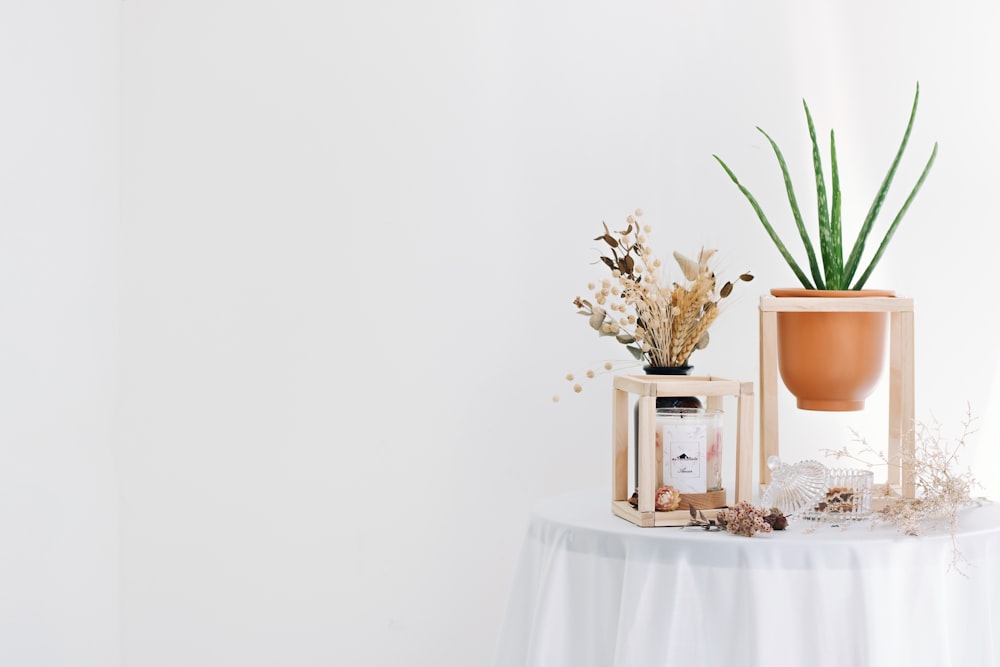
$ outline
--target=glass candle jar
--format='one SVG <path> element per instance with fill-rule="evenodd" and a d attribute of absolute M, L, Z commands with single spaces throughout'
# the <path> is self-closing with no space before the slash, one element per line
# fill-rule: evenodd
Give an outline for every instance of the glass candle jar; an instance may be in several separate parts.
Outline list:
<path fill-rule="evenodd" d="M 656 409 L 656 459 L 662 462 L 663 484 L 672 486 L 682 493 L 701 493 L 722 490 L 722 411 L 714 409 L 673 407 Z"/>

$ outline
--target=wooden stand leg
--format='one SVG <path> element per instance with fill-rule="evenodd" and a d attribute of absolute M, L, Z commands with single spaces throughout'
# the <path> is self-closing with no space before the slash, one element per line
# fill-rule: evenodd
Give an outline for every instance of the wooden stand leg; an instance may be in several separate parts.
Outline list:
<path fill-rule="evenodd" d="M 613 389 L 612 423 L 612 501 L 623 501 L 628 499 L 628 463 L 629 459 L 628 442 L 628 412 L 629 394 L 625 390 Z"/>
<path fill-rule="evenodd" d="M 752 383 L 744 383 L 741 388 L 737 409 L 737 430 L 736 441 L 737 451 L 735 489 L 735 498 L 736 502 L 752 500 L 753 416 L 754 407 Z"/>
<path fill-rule="evenodd" d="M 900 313 L 900 322 L 901 336 L 903 343 L 900 353 L 901 357 L 903 390 L 902 411 L 902 418 L 904 427 L 901 440 L 903 454 L 909 461 L 913 461 L 915 457 L 915 387 L 914 340 L 915 332 L 913 311 Z M 916 498 L 915 473 L 913 466 L 907 465 L 903 470 L 903 482 L 902 493 L 904 498 Z"/>
<path fill-rule="evenodd" d="M 889 461 L 888 485 L 899 489 L 902 498 L 914 498 L 916 489 L 912 462 L 915 455 L 914 410 L 914 318 L 912 312 L 892 312 L 890 322 L 890 387 L 889 408 L 890 412 L 888 457 Z"/>
<path fill-rule="evenodd" d="M 643 525 L 652 525 L 655 520 L 655 494 L 656 490 L 655 451 L 655 396 L 647 396 L 639 397 L 638 402 L 639 461 L 638 500 L 638 509 L 640 513 Z"/>
<path fill-rule="evenodd" d="M 778 405 L 777 386 L 778 382 L 777 341 L 777 312 L 765 311 L 760 313 L 760 407 L 761 411 L 760 426 L 760 484 L 764 485 L 770 483 L 770 470 L 767 465 L 767 461 L 770 456 L 778 454 Z"/>

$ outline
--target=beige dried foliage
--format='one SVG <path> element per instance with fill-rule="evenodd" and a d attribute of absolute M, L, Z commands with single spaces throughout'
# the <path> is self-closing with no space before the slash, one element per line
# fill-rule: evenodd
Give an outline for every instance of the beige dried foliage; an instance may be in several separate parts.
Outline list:
<path fill-rule="evenodd" d="M 658 261 L 648 244 L 649 227 L 640 228 L 638 221 L 641 211 L 627 217 L 625 229 L 613 232 L 604 224 L 604 233 L 594 239 L 605 244 L 605 253 L 598 259 L 611 271 L 611 277 L 595 286 L 591 299 L 577 297 L 573 302 L 600 336 L 612 336 L 625 345 L 635 358 L 652 366 L 670 367 L 685 366 L 694 350 L 704 348 L 708 343 L 708 330 L 719 314 L 719 301 L 732 292 L 734 282 L 727 282 L 720 291 L 717 287 L 716 276 L 710 264 L 715 249 L 702 249 L 695 261 L 675 251 L 673 256 L 681 271 L 684 280 L 667 283 L 660 270 Z M 735 282 L 753 280 L 752 274 L 742 273 Z"/>
<path fill-rule="evenodd" d="M 970 469 L 959 467 L 959 458 L 975 428 L 976 420 L 968 409 L 961 422 L 961 433 L 956 437 L 946 437 L 939 422 L 916 422 L 913 430 L 915 446 L 913 455 L 903 455 L 901 461 L 890 461 L 886 454 L 871 447 L 865 439 L 855 432 L 856 452 L 846 446 L 839 450 L 823 450 L 827 455 L 857 461 L 868 467 L 912 467 L 915 477 L 916 499 L 882 498 L 885 503 L 884 507 L 873 514 L 872 527 L 882 523 L 892 525 L 906 535 L 917 536 L 936 528 L 944 528 L 949 532 L 952 542 L 952 555 L 951 568 L 964 575 L 963 567 L 967 562 L 960 549 L 957 536 L 962 509 L 988 501 L 973 494 L 981 486 Z"/>

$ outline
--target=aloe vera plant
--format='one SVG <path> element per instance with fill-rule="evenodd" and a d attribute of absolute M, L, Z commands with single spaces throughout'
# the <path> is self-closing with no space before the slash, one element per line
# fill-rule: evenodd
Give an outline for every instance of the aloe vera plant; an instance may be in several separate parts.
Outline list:
<path fill-rule="evenodd" d="M 805 288 L 823 290 L 860 290 L 882 257 L 901 220 L 921 187 L 936 157 L 938 146 L 935 142 L 931 155 L 912 190 L 886 231 L 873 257 L 855 282 L 854 277 L 860 265 L 867 241 L 889 189 L 911 134 L 919 99 L 919 86 L 918 82 L 907 127 L 896 155 L 872 203 L 845 262 L 844 259 L 843 231 L 841 217 L 841 197 L 834 130 L 830 131 L 831 193 L 828 193 L 813 122 L 807 103 L 803 100 L 811 144 L 817 196 L 819 250 L 823 265 L 821 273 L 814 245 L 803 221 L 784 156 L 775 141 L 761 128 L 757 128 L 768 140 L 778 160 L 795 223 L 807 255 L 812 281 L 798 264 L 774 229 L 757 201 L 720 157 L 713 155 L 747 199 L 782 256 Z"/>

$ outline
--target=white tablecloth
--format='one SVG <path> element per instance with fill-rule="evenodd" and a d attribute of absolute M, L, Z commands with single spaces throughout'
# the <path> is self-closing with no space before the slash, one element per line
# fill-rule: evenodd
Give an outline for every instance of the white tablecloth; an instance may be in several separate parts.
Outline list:
<path fill-rule="evenodd" d="M 962 565 L 967 577 L 952 569 L 953 547 L 950 534 L 942 527 L 913 538 L 886 525 L 871 529 L 867 521 L 841 528 L 794 520 L 788 530 L 749 538 L 691 528 L 640 528 L 610 513 L 610 492 L 595 489 L 549 498 L 537 504 L 528 526 L 493 667 L 827 667 L 1000 667 L 1000 503 L 964 509 L 956 545 L 968 562 Z"/>

